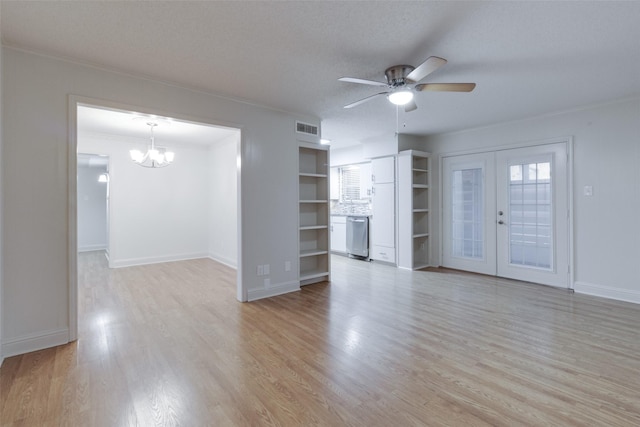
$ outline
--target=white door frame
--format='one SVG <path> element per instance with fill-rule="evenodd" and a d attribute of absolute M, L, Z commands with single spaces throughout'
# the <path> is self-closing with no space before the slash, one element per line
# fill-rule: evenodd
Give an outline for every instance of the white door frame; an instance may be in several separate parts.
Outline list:
<path fill-rule="evenodd" d="M 237 284 L 237 300 L 243 302 L 247 301 L 247 290 L 242 280 L 242 228 L 243 219 L 242 212 L 241 181 L 241 170 L 244 135 L 243 127 L 238 124 L 185 115 L 172 112 L 163 111 L 148 107 L 142 107 L 94 98 L 72 95 L 68 96 L 68 178 L 67 182 L 68 190 L 68 265 L 69 341 L 75 341 L 78 337 L 78 277 L 77 270 L 78 266 L 77 237 L 77 109 L 79 105 L 87 105 L 101 108 L 128 111 L 134 111 L 144 114 L 173 118 L 196 123 L 233 128 L 240 130 L 240 141 L 237 145 L 237 218 L 237 264 L 236 268 Z"/>
<path fill-rule="evenodd" d="M 534 147 L 552 144 L 562 143 L 566 144 L 567 159 L 567 202 L 569 214 L 568 223 L 568 254 L 569 270 L 568 289 L 574 290 L 574 221 L 573 202 L 574 198 L 573 171 L 573 159 L 574 155 L 573 136 L 562 136 L 559 137 L 541 140 L 527 141 L 481 148 L 439 153 L 438 158 L 438 166 L 439 164 L 438 177 L 439 181 L 438 188 L 439 190 L 438 201 L 440 207 L 439 218 L 440 225 L 444 224 L 443 211 L 444 201 L 443 158 L 448 157 L 470 154 L 493 153 L 500 151 L 512 149 Z M 442 265 L 444 246 L 443 234 L 440 230 L 439 240 L 438 265 Z"/>

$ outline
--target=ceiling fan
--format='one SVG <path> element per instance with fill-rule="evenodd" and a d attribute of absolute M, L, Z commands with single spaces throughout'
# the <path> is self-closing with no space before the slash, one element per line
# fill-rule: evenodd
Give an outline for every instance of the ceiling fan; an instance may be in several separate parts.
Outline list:
<path fill-rule="evenodd" d="M 387 91 L 381 92 L 344 106 L 344 108 L 351 108 L 357 106 L 381 95 L 386 95 L 390 102 L 396 105 L 404 106 L 406 112 L 417 110 L 417 106 L 414 100 L 414 91 L 437 91 L 460 92 L 471 92 L 475 87 L 476 83 L 426 83 L 416 84 L 433 72 L 447 63 L 447 60 L 436 56 L 431 56 L 420 65 L 417 68 L 409 65 L 397 65 L 390 67 L 385 70 L 386 83 L 370 80 L 348 77 L 341 77 L 339 81 L 355 83 L 382 87 L 386 87 Z"/>

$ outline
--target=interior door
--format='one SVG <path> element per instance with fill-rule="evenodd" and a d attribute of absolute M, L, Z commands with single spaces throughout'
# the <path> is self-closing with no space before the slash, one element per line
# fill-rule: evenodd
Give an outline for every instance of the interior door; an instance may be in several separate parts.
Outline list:
<path fill-rule="evenodd" d="M 497 207 L 496 212 L 497 234 L 497 272 L 498 276 L 562 287 L 569 287 L 568 185 L 566 144 L 562 143 L 500 151 L 496 153 L 497 173 Z"/>
<path fill-rule="evenodd" d="M 451 268 L 491 275 L 496 275 L 496 225 L 493 214 L 495 203 L 495 153 L 474 154 L 443 158 L 443 266 Z"/>
<path fill-rule="evenodd" d="M 558 143 L 484 153 L 447 157 L 443 158 L 443 242 L 442 266 L 561 287 L 569 287 L 569 226 L 567 148 L 565 143 Z"/>

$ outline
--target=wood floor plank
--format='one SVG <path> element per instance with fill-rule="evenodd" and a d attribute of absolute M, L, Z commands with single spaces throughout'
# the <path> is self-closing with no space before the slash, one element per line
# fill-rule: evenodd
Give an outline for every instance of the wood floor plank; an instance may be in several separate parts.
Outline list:
<path fill-rule="evenodd" d="M 310 426 L 640 426 L 640 306 L 510 280 L 443 269 L 413 272 L 335 256 L 332 260 L 332 282 L 306 286 L 299 292 L 245 304 L 235 301 L 235 270 L 206 259 L 109 270 L 102 253 L 82 253 L 79 259 L 79 340 L 71 344 L 6 359 L 0 371 L 0 426 Z"/>

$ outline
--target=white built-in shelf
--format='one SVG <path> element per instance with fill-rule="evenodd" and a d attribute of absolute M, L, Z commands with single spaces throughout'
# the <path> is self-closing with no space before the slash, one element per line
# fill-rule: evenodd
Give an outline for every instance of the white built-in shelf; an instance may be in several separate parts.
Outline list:
<path fill-rule="evenodd" d="M 299 176 L 303 177 L 322 178 L 326 178 L 327 176 L 327 174 L 309 173 L 299 173 Z"/>
<path fill-rule="evenodd" d="M 298 188 L 299 212 L 298 226 L 299 230 L 299 276 L 300 284 L 304 285 L 322 281 L 328 281 L 330 277 L 329 236 L 329 185 L 328 148 L 317 144 L 305 143 L 299 143 L 299 184 Z"/>
<path fill-rule="evenodd" d="M 325 224 L 321 224 L 319 225 L 301 226 L 298 228 L 301 230 L 310 230 L 327 229 L 328 227 L 329 226 Z"/>
<path fill-rule="evenodd" d="M 328 254 L 328 250 L 303 250 L 305 251 L 300 251 L 299 257 L 301 258 L 306 257 L 321 255 Z"/>
<path fill-rule="evenodd" d="M 398 254 L 400 268 L 414 269 L 429 267 L 429 257 L 430 203 L 430 189 L 429 154 L 424 152 L 409 150 L 398 154 L 398 239 L 399 243 Z"/>
<path fill-rule="evenodd" d="M 327 270 L 308 270 L 310 271 L 306 271 L 300 275 L 300 281 L 303 282 L 312 280 L 317 279 L 324 279 L 318 281 L 322 281 L 327 280 L 329 279 L 324 278 L 329 276 L 329 271 Z M 305 284 L 309 284 L 311 283 L 307 283 Z"/>

